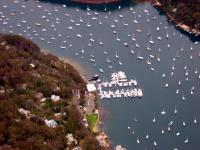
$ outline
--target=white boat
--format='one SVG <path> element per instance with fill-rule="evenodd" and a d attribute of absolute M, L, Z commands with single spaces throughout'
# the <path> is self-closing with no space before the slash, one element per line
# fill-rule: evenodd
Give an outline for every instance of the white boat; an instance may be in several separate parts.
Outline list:
<path fill-rule="evenodd" d="M 151 65 L 151 60 L 150 62 L 149 56 L 146 62 L 148 65 Z"/>
<path fill-rule="evenodd" d="M 140 51 L 138 51 L 138 56 L 136 57 L 140 60 L 143 60 L 144 59 L 143 56 L 140 56 Z"/>
<path fill-rule="evenodd" d="M 169 86 L 167 82 L 165 85 L 165 89 L 166 88 Z"/>
<path fill-rule="evenodd" d="M 196 124 L 197 123 L 197 119 L 195 115 L 195 118 L 193 122 Z"/>
<path fill-rule="evenodd" d="M 161 132 L 163 134 L 166 132 L 162 129 Z"/>
<path fill-rule="evenodd" d="M 118 58 L 119 58 L 119 57 L 117 53 L 117 52 L 116 50 L 115 57 Z"/>
<path fill-rule="evenodd" d="M 148 133 L 145 138 L 148 139 L 149 137 Z"/>
<path fill-rule="evenodd" d="M 156 121 L 155 116 L 153 119 L 153 123 L 157 122 Z"/>
<path fill-rule="evenodd" d="M 76 34 L 77 37 L 81 38 L 83 36 L 80 34 Z"/>
<path fill-rule="evenodd" d="M 179 136 L 180 134 L 180 132 L 178 132 L 177 131 L 176 136 Z"/>
<path fill-rule="evenodd" d="M 136 44 L 136 47 L 139 48 L 140 48 L 140 46 L 137 42 Z"/>
<path fill-rule="evenodd" d="M 184 142 L 184 143 L 188 143 L 189 141 L 189 140 L 188 136 L 187 136 Z"/>
<path fill-rule="evenodd" d="M 178 112 L 176 107 L 175 105 L 174 114 L 177 114 Z"/>
<path fill-rule="evenodd" d="M 157 61 L 159 61 L 160 62 L 159 52 L 157 56 Z"/>
<path fill-rule="evenodd" d="M 139 145 L 140 141 L 138 137 L 137 136 L 137 140 L 136 140 Z"/>
<path fill-rule="evenodd" d="M 104 72 L 103 69 L 100 68 L 99 70 L 102 74 Z"/>
<path fill-rule="evenodd" d="M 37 22 L 34 24 L 37 26 L 41 26 L 41 24 Z"/>
<path fill-rule="evenodd" d="M 163 107 L 163 109 L 160 113 L 162 114 L 160 115 L 165 115 L 166 113 L 166 111 L 164 109 Z"/>
<path fill-rule="evenodd" d="M 186 100 L 185 96 L 184 95 L 183 93 L 182 100 Z"/>
<path fill-rule="evenodd" d="M 119 60 L 119 65 L 123 65 L 124 64 L 120 61 Z"/>
<path fill-rule="evenodd" d="M 168 31 L 167 32 L 166 37 L 168 40 L 169 36 Z"/>
<path fill-rule="evenodd" d="M 151 35 L 149 42 L 149 43 L 154 44 L 155 43 L 152 38 L 152 37 Z"/>
<path fill-rule="evenodd" d="M 163 79 L 165 77 L 165 73 L 163 73 L 162 76 Z"/>
<path fill-rule="evenodd" d="M 90 61 L 95 62 L 95 59 L 92 59 L 91 57 Z"/>
<path fill-rule="evenodd" d="M 182 125 L 185 126 L 186 126 L 186 123 L 183 121 Z"/>
<path fill-rule="evenodd" d="M 154 142 L 154 146 L 157 146 L 157 144 L 155 140 Z"/>
<path fill-rule="evenodd" d="M 148 42 L 146 50 L 147 49 L 149 51 L 151 51 L 151 49 L 149 44 Z"/>
<path fill-rule="evenodd" d="M 136 40 L 134 34 L 132 34 L 132 40 L 135 41 Z"/>
<path fill-rule="evenodd" d="M 111 62 L 111 61 L 109 57 L 105 60 L 109 63 Z"/>

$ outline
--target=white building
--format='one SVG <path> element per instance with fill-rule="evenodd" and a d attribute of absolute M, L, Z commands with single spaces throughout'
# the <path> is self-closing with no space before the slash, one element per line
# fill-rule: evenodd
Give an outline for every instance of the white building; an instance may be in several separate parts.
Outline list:
<path fill-rule="evenodd" d="M 55 95 L 51 95 L 51 99 L 53 102 L 57 102 L 60 101 L 60 96 Z"/>
<path fill-rule="evenodd" d="M 96 88 L 94 84 L 89 83 L 88 85 L 87 83 L 87 88 L 88 92 L 92 92 L 96 91 Z"/>

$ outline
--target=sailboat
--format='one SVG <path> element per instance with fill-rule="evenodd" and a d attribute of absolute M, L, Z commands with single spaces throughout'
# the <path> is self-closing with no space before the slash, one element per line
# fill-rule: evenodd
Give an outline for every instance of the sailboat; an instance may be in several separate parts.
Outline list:
<path fill-rule="evenodd" d="M 159 52 L 157 56 L 157 61 L 160 61 Z"/>
<path fill-rule="evenodd" d="M 149 42 L 149 43 L 154 44 L 155 43 L 152 38 L 152 37 L 151 35 Z"/>
<path fill-rule="evenodd" d="M 140 51 L 138 51 L 138 56 L 136 57 L 140 60 L 143 60 L 144 59 L 143 56 L 140 56 Z"/>
<path fill-rule="evenodd" d="M 136 40 L 133 33 L 132 35 L 132 40 L 135 41 Z"/>
<path fill-rule="evenodd" d="M 168 31 L 167 32 L 166 37 L 168 40 L 169 36 Z"/>
<path fill-rule="evenodd" d="M 149 65 L 151 65 L 151 62 L 148 56 L 146 63 Z"/>
<path fill-rule="evenodd" d="M 165 112 L 164 107 L 162 111 L 161 110 L 161 115 L 165 115 L 166 114 L 166 110 Z"/>
<path fill-rule="evenodd" d="M 117 52 L 116 50 L 115 57 L 118 58 L 119 58 L 119 57 L 117 53 Z"/>
<path fill-rule="evenodd" d="M 197 123 L 197 119 L 195 115 L 195 118 L 193 122 L 196 124 Z"/>
<path fill-rule="evenodd" d="M 149 45 L 149 44 L 148 42 L 147 47 L 146 49 L 150 51 L 151 49 Z"/>
<path fill-rule="evenodd" d="M 177 112 L 177 109 L 175 105 L 174 114 L 177 114 L 178 110 Z"/>

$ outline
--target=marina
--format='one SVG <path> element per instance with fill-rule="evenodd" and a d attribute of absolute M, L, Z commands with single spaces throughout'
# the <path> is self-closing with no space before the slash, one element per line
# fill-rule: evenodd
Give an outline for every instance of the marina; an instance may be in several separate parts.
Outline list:
<path fill-rule="evenodd" d="M 118 149 L 124 147 L 128 150 L 157 149 L 165 150 L 174 149 L 188 150 L 200 147 L 198 130 L 200 130 L 199 118 L 200 118 L 199 102 L 200 78 L 199 70 L 200 66 L 200 47 L 199 43 L 200 39 L 184 33 L 171 24 L 163 14 L 148 3 L 124 3 L 99 6 L 79 4 L 57 3 L 53 1 L 36 1 L 12 0 L 14 1 L 0 0 L 0 32 L 6 34 L 11 33 L 21 35 L 32 40 L 45 50 L 61 58 L 70 58 L 86 67 L 85 76 L 92 76 L 96 73 L 99 77 L 100 81 L 95 83 L 100 100 L 99 101 L 99 106 L 109 112 L 103 120 L 101 125 L 102 130 L 106 132 L 114 146 L 119 144 Z M 1 43 L 2 46 L 7 43 Z"/>

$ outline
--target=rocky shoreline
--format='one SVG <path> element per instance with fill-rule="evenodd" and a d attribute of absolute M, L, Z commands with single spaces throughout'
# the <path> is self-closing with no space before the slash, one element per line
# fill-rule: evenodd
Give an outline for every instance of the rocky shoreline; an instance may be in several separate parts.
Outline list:
<path fill-rule="evenodd" d="M 177 27 L 186 32 L 192 34 L 196 36 L 200 36 L 200 31 L 194 28 L 192 28 L 185 24 L 176 20 L 173 16 L 168 13 L 169 12 L 164 11 L 163 6 L 159 1 L 160 0 L 151 0 L 151 2 L 152 6 L 161 10 L 166 14 L 170 21 L 173 21 Z"/>

